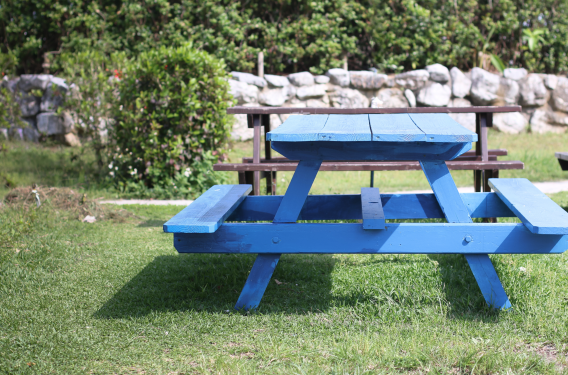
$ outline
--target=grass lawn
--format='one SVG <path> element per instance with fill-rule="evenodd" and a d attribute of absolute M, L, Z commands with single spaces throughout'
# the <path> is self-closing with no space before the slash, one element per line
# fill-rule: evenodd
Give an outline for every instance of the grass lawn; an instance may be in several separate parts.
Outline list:
<path fill-rule="evenodd" d="M 249 315 L 232 310 L 255 256 L 176 254 L 170 234 L 164 234 L 160 225 L 181 209 L 173 206 L 127 206 L 135 216 L 124 221 L 100 220 L 93 224 L 80 223 L 75 214 L 44 204 L 40 209 L 0 208 L 0 373 L 110 373 L 183 374 L 199 373 L 364 374 L 421 373 L 438 374 L 545 374 L 568 373 L 568 255 L 500 255 L 491 257 L 512 303 L 513 311 L 503 312 L 488 310 L 463 255 L 284 255 L 278 265 L 259 309 Z M 55 186 L 70 186 L 88 191 L 90 197 L 117 195 L 89 181 L 88 153 L 70 160 L 71 150 L 61 148 L 51 153 L 44 147 L 10 144 L 8 150 L 0 153 L 0 174 L 19 185 L 37 183 Z M 503 177 L 522 176 L 538 182 L 565 178 L 552 153 L 568 148 L 568 135 L 529 135 L 511 136 L 490 132 L 489 144 L 493 148 L 508 148 L 511 158 L 526 162 L 526 171 L 503 172 Z M 330 172 L 319 175 L 312 193 L 355 193 L 368 184 L 368 174 Z M 378 175 L 376 185 L 386 190 L 427 188 L 426 181 L 419 172 L 385 172 Z M 250 154 L 251 142 L 233 144 L 232 160 Z M 459 185 L 471 184 L 471 172 L 453 174 Z M 552 198 L 564 207 L 568 206 L 568 193 L 558 193 Z M 282 193 L 291 174 L 279 173 Z"/>

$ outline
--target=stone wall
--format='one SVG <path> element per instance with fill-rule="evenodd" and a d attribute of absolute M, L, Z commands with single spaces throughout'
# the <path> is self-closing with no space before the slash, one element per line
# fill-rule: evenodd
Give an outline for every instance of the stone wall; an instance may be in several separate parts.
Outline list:
<path fill-rule="evenodd" d="M 377 108 L 385 107 L 445 106 L 449 107 L 521 105 L 523 109 L 522 113 L 494 113 L 494 128 L 507 133 L 534 132 L 565 132 L 568 128 L 568 77 L 534 73 L 529 73 L 524 69 L 506 69 L 503 74 L 495 74 L 479 68 L 464 73 L 454 66 L 451 70 L 440 64 L 433 64 L 423 69 L 405 72 L 397 75 L 387 75 L 369 71 L 349 71 L 342 69 L 331 69 L 324 75 L 315 76 L 308 72 L 293 73 L 287 76 L 267 75 L 261 78 L 248 73 L 233 72 L 229 81 L 233 95 L 241 106 L 306 107 L 333 107 L 344 108 L 367 107 Z M 247 128 L 246 115 L 237 115 L 232 134 L 234 139 L 243 140 L 252 138 L 252 129 Z M 475 130 L 475 114 L 449 114 L 457 121 L 470 130 Z M 272 128 L 279 126 L 290 115 L 271 115 Z"/>
<path fill-rule="evenodd" d="M 56 136 L 70 146 L 75 146 L 80 144 L 79 140 L 74 133 L 75 127 L 75 122 L 71 113 L 65 111 L 57 115 L 57 110 L 64 103 L 65 97 L 74 89 L 68 86 L 64 79 L 46 74 L 39 75 L 24 75 L 10 80 L 6 77 L 2 80 L 0 87 L 7 88 L 14 96 L 20 108 L 23 121 L 28 124 L 25 128 L 13 127 L 9 129 L 0 129 L 0 137 L 36 142 L 43 136 Z"/>

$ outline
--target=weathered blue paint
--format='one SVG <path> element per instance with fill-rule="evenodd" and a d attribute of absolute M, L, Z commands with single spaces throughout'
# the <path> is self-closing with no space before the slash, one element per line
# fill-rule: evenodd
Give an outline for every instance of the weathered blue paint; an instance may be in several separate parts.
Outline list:
<path fill-rule="evenodd" d="M 314 141 L 319 140 L 319 133 L 324 127 L 329 115 L 291 115 L 285 122 L 286 126 L 283 124 L 274 130 L 266 134 L 266 141 L 272 141 L 299 142 Z"/>
<path fill-rule="evenodd" d="M 379 230 L 385 228 L 385 216 L 383 210 L 379 189 L 377 188 L 361 188 L 361 200 L 362 210 L 363 228 L 367 230 Z"/>
<path fill-rule="evenodd" d="M 371 131 L 369 124 L 369 116 L 366 114 L 359 114 L 357 115 L 330 115 L 323 129 L 318 134 L 318 141 L 325 141 L 348 142 L 359 141 L 372 141 Z"/>
<path fill-rule="evenodd" d="M 281 254 L 259 254 L 257 257 L 236 304 L 234 309 L 241 310 L 241 309 L 248 310 L 257 308 L 261 300 L 272 275 L 275 269 Z"/>
<path fill-rule="evenodd" d="M 203 253 L 230 253 L 257 254 L 261 253 L 280 254 L 424 254 L 538 254 L 561 253 L 568 249 L 568 236 L 554 235 L 544 236 L 532 233 L 522 224 L 442 223 L 408 223 L 386 224 L 384 230 L 372 231 L 366 230 L 358 223 L 319 224 L 315 223 L 289 223 L 226 223 L 213 234 L 174 234 L 174 247 L 180 252 Z M 465 239 L 469 236 L 471 241 Z"/>
<path fill-rule="evenodd" d="M 203 194 L 188 206 L 163 225 L 164 232 L 169 233 L 213 233 L 231 214 L 251 191 L 252 185 L 215 185 Z"/>
<path fill-rule="evenodd" d="M 538 189 L 528 180 L 524 178 L 510 178 L 506 179 L 489 179 L 489 184 L 502 200 L 519 218 L 531 232 L 539 234 L 568 234 L 568 213 Z"/>
<path fill-rule="evenodd" d="M 361 195 L 308 195 L 298 219 L 301 220 L 362 220 L 361 205 Z M 446 218 L 433 194 L 381 194 L 381 200 L 386 219 L 413 219 Z M 284 196 L 247 196 L 245 199 L 226 221 L 272 221 Z M 461 197 L 472 218 L 511 217 L 516 217 L 495 193 L 462 193 Z"/>
<path fill-rule="evenodd" d="M 369 114 L 369 120 L 371 128 L 373 141 L 386 142 L 410 142 L 425 141 L 426 134 L 417 127 L 408 114 Z"/>
<path fill-rule="evenodd" d="M 425 140 L 427 142 L 476 142 L 478 138 L 476 133 L 468 130 L 455 121 L 447 114 L 431 113 L 433 114 L 425 114 L 411 113 L 409 116 L 419 129 L 423 131 L 426 135 Z"/>
<path fill-rule="evenodd" d="M 449 223 L 473 223 L 466 206 L 461 199 L 460 195 L 448 169 L 444 161 L 421 161 L 422 168 Z M 467 261 L 479 286 L 486 301 L 489 305 L 499 309 L 509 309 L 511 305 L 502 285 L 488 255 L 492 251 L 482 251 L 477 254 L 470 252 L 464 252 Z M 483 242 L 488 242 L 485 237 L 478 237 L 468 233 L 467 235 L 467 247 L 473 247 L 477 237 Z M 496 240 L 496 236 L 490 235 L 491 241 Z M 510 243 L 504 246 L 515 246 L 515 243 Z M 497 228 L 497 224 L 493 224 L 493 228 Z M 496 242 L 500 245 L 504 244 L 501 242 Z"/>
<path fill-rule="evenodd" d="M 398 142 L 374 142 L 369 141 L 345 142 L 328 142 L 324 141 L 304 142 L 290 142 L 272 141 L 271 148 L 290 159 L 297 160 L 366 160 L 370 161 L 399 160 L 451 160 L 471 149 L 471 142 L 458 143 L 450 142 L 435 143 L 431 142 L 406 142 L 402 144 Z"/>

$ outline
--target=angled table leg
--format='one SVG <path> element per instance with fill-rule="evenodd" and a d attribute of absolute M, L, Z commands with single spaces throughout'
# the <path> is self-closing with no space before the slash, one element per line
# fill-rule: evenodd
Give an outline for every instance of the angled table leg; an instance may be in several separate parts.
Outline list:
<path fill-rule="evenodd" d="M 321 165 L 321 161 L 300 161 L 284 197 L 277 211 L 273 223 L 291 223 L 296 222 L 314 180 Z M 249 310 L 258 307 L 266 288 L 275 269 L 281 254 L 258 254 L 254 264 L 243 289 L 236 304 L 235 309 L 242 309 Z"/>
<path fill-rule="evenodd" d="M 471 223 L 472 221 L 466 206 L 463 202 L 449 171 L 444 161 L 420 161 L 422 168 L 448 222 L 453 223 Z M 501 309 L 506 309 L 511 308 L 511 305 L 488 254 L 469 254 L 465 256 L 476 280 L 487 303 L 491 306 Z"/>

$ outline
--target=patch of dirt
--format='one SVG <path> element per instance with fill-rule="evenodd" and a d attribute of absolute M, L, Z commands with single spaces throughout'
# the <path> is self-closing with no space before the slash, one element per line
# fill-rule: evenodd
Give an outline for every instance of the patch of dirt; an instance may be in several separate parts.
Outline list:
<path fill-rule="evenodd" d="M 565 345 L 559 352 L 554 345 L 550 343 L 530 343 L 528 344 L 518 344 L 515 351 L 519 352 L 521 347 L 525 346 L 524 347 L 527 351 L 535 353 L 540 356 L 548 363 L 554 363 L 558 369 L 563 370 L 568 367 L 567 363 L 568 355 L 565 351 Z"/>
<path fill-rule="evenodd" d="M 87 194 L 80 193 L 70 188 L 62 188 L 38 186 L 40 187 L 19 187 L 12 190 L 6 195 L 3 202 L 6 207 L 21 207 L 27 209 L 37 208 L 39 199 L 39 208 L 44 207 L 49 207 L 57 210 L 66 211 L 81 221 L 87 216 L 93 216 L 98 220 L 111 220 L 117 222 L 124 222 L 130 218 L 136 218 L 136 215 L 124 209 L 118 209 L 112 205 L 101 205 L 97 200 L 88 198 Z"/>

